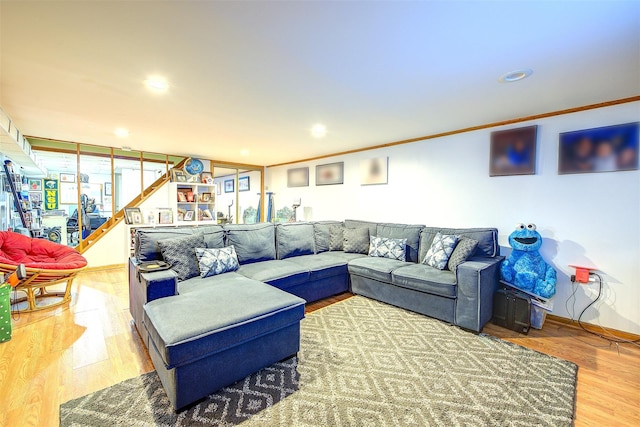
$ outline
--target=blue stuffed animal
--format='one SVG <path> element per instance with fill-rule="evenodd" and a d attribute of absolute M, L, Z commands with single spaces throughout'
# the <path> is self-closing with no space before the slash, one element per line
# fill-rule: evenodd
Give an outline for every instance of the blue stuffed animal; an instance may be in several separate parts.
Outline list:
<path fill-rule="evenodd" d="M 512 284 L 516 287 L 540 296 L 544 298 L 550 298 L 555 294 L 556 278 L 556 270 L 545 262 L 538 251 L 542 244 L 542 237 L 536 230 L 536 224 L 518 224 L 515 231 L 509 235 L 509 242 L 513 250 L 509 256 L 502 262 L 500 270 L 502 280 Z"/>

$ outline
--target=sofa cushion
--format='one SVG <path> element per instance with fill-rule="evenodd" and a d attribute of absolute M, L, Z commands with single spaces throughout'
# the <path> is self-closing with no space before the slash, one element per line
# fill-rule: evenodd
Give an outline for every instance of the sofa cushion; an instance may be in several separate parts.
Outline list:
<path fill-rule="evenodd" d="M 329 251 L 343 251 L 344 247 L 344 227 L 341 225 L 332 225 L 330 228 L 330 240 Z"/>
<path fill-rule="evenodd" d="M 456 297 L 457 293 L 456 278 L 455 274 L 449 270 L 441 270 L 422 264 L 407 264 L 394 270 L 391 274 L 391 283 L 397 286 L 432 294 L 448 297 Z"/>
<path fill-rule="evenodd" d="M 218 225 L 199 225 L 196 227 L 192 227 L 193 233 L 202 234 L 207 248 L 220 248 L 224 247 L 224 230 L 222 226 Z"/>
<path fill-rule="evenodd" d="M 151 344 L 155 346 L 164 363 L 168 369 L 187 364 L 300 321 L 304 316 L 304 300 L 263 283 L 245 278 L 241 281 L 221 281 L 215 286 L 201 286 L 187 293 L 168 298 L 160 298 L 144 305 L 144 324 L 149 334 Z"/>
<path fill-rule="evenodd" d="M 406 261 L 406 247 L 407 239 L 398 239 L 370 236 L 370 243 L 368 255 L 374 257 L 381 257 L 399 260 L 402 261 Z"/>
<path fill-rule="evenodd" d="M 195 249 L 205 247 L 204 238 L 200 233 L 193 235 L 189 235 L 160 240 L 157 243 L 161 251 L 164 260 L 170 265 L 172 270 L 176 273 L 178 281 L 186 280 L 199 274 L 198 262 Z"/>
<path fill-rule="evenodd" d="M 238 259 L 233 245 L 228 247 L 220 248 L 196 248 L 196 254 L 201 277 L 203 278 L 237 270 L 239 267 Z"/>
<path fill-rule="evenodd" d="M 384 282 L 391 283 L 391 272 L 407 264 L 402 261 L 385 258 L 371 257 L 362 257 L 350 261 L 348 265 L 348 270 L 350 274 L 354 274 Z"/>
<path fill-rule="evenodd" d="M 465 261 L 472 256 L 476 249 L 478 244 L 478 240 L 471 239 L 463 236 L 460 239 L 454 249 L 449 259 L 447 268 L 451 271 L 455 273 L 457 266 Z"/>
<path fill-rule="evenodd" d="M 310 271 L 310 280 L 313 281 L 337 275 L 347 275 L 347 261 L 340 257 L 330 255 L 336 252 L 326 252 L 327 256 L 310 255 L 288 258 L 287 261 L 294 263 Z"/>
<path fill-rule="evenodd" d="M 324 252 L 316 255 L 320 256 L 324 256 L 338 258 L 348 263 L 350 261 L 354 259 L 366 257 L 368 256 L 366 254 L 354 253 L 347 253 L 343 251 L 331 251 L 329 252 Z"/>
<path fill-rule="evenodd" d="M 458 241 L 460 236 L 456 235 L 447 235 L 439 232 L 434 238 L 431 245 L 422 263 L 441 270 L 446 268 L 449 259 Z"/>
<path fill-rule="evenodd" d="M 330 229 L 332 225 L 342 226 L 342 223 L 337 221 L 321 221 L 313 223 L 314 232 L 315 254 L 325 252 L 330 250 Z M 342 236 L 340 239 L 340 244 L 342 244 Z"/>
<path fill-rule="evenodd" d="M 387 223 L 382 223 L 377 225 L 375 236 L 380 237 L 386 237 L 396 239 L 406 239 L 406 261 L 415 263 L 419 261 L 418 255 L 419 255 L 420 232 L 424 227 L 424 225 L 411 225 Z"/>
<path fill-rule="evenodd" d="M 177 283 L 177 294 L 183 294 L 198 289 L 204 286 L 216 286 L 220 283 L 225 282 L 234 282 L 239 284 L 244 281 L 252 280 L 234 271 L 219 275 L 209 276 L 205 278 L 198 276 Z"/>
<path fill-rule="evenodd" d="M 419 261 L 423 260 L 427 251 L 430 247 L 434 237 L 439 231 L 445 234 L 454 234 L 470 238 L 478 241 L 478 246 L 474 256 L 489 257 L 493 257 L 498 255 L 497 229 L 493 228 L 446 228 L 426 227 L 421 231 L 420 238 L 420 250 Z"/>
<path fill-rule="evenodd" d="M 219 248 L 224 246 L 224 232 L 222 227 L 218 225 L 207 225 L 198 227 L 188 226 L 180 227 L 136 228 L 134 239 L 134 257 L 141 262 L 146 261 L 163 260 L 162 254 L 157 244 L 159 240 L 196 234 L 202 234 L 207 248 Z"/>
<path fill-rule="evenodd" d="M 262 261 L 272 260 L 276 260 L 275 237 L 275 226 L 270 223 L 258 223 L 256 224 L 228 224 L 223 227 L 226 235 L 225 242 L 226 246 L 234 245 L 240 264 L 244 264 Z"/>
<path fill-rule="evenodd" d="M 292 286 L 307 282 L 309 279 L 310 273 L 308 269 L 287 260 L 273 260 L 241 265 L 237 272 L 249 278 L 270 284 L 281 289 L 286 289 Z"/>
<path fill-rule="evenodd" d="M 281 260 L 287 258 L 297 256 L 315 254 L 314 226 L 310 223 L 288 223 L 286 224 L 280 224 L 276 226 L 277 259 Z"/>
<path fill-rule="evenodd" d="M 361 228 L 344 228 L 343 248 L 344 252 L 352 253 L 356 253 L 367 254 L 369 249 L 370 242 L 369 237 L 369 229 L 363 227 Z"/>
<path fill-rule="evenodd" d="M 352 220 L 348 219 L 344 221 L 344 228 L 369 228 L 369 235 L 376 235 L 377 231 L 377 227 L 378 223 L 374 222 L 357 220 Z"/>

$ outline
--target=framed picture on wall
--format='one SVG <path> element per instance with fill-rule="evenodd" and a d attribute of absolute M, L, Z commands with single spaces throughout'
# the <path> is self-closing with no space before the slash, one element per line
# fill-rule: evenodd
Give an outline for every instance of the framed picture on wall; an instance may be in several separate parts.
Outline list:
<path fill-rule="evenodd" d="M 309 186 L 309 167 L 303 167 L 301 168 L 295 168 L 287 170 L 287 187 L 305 187 Z"/>
<path fill-rule="evenodd" d="M 29 179 L 28 181 L 29 191 L 42 191 L 42 180 L 40 179 Z"/>
<path fill-rule="evenodd" d="M 105 196 L 112 196 L 112 183 L 110 182 L 105 182 L 104 185 L 104 192 Z"/>
<path fill-rule="evenodd" d="M 60 176 L 60 181 L 63 182 L 71 183 L 75 182 L 75 176 L 74 174 L 66 173 L 61 173 Z"/>
<path fill-rule="evenodd" d="M 225 193 L 230 193 L 234 192 L 234 180 L 225 180 L 224 183 L 224 189 Z"/>
<path fill-rule="evenodd" d="M 325 185 L 330 185 L 343 184 L 344 176 L 344 162 L 330 163 L 332 164 L 318 165 L 316 167 L 316 186 Z"/>
<path fill-rule="evenodd" d="M 560 133 L 559 138 L 559 155 L 558 174 L 569 174 L 599 172 L 610 172 L 634 170 L 638 170 L 639 148 L 639 137 L 640 122 L 631 123 Z"/>
<path fill-rule="evenodd" d="M 370 185 L 387 184 L 388 176 L 388 157 L 378 157 L 376 158 L 368 159 L 360 161 L 360 181 L 361 185 Z"/>
<path fill-rule="evenodd" d="M 245 191 L 249 191 L 250 189 L 250 177 L 248 176 L 243 176 L 245 177 L 240 177 L 238 180 L 238 189 L 240 192 Z"/>
<path fill-rule="evenodd" d="M 490 176 L 531 175 L 535 174 L 536 168 L 536 155 L 537 125 L 498 131 L 491 132 L 490 145 Z"/>

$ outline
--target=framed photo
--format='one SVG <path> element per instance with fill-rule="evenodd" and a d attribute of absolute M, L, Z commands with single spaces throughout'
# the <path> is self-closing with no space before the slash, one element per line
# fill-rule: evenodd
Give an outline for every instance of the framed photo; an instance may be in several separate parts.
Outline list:
<path fill-rule="evenodd" d="M 187 182 L 187 177 L 184 171 L 175 169 L 171 169 L 171 181 L 176 182 Z"/>
<path fill-rule="evenodd" d="M 224 183 L 224 192 L 226 193 L 230 193 L 234 192 L 234 180 L 225 180 Z"/>
<path fill-rule="evenodd" d="M 203 202 L 210 202 L 212 199 L 212 194 L 208 192 L 207 192 L 200 194 L 200 201 Z"/>
<path fill-rule="evenodd" d="M 128 224 L 143 224 L 142 213 L 140 209 L 141 208 L 136 207 L 132 208 L 124 208 L 125 214 L 125 222 Z"/>
<path fill-rule="evenodd" d="M 213 177 L 211 172 L 202 172 L 200 175 L 202 184 L 203 183 L 208 183 L 206 184 L 213 183 Z"/>
<path fill-rule="evenodd" d="M 332 164 L 318 165 L 316 167 L 316 186 L 323 185 L 330 185 L 343 184 L 344 170 L 344 162 L 330 163 Z"/>
<path fill-rule="evenodd" d="M 104 192 L 105 196 L 112 196 L 112 183 L 110 182 L 105 182 L 104 185 Z"/>
<path fill-rule="evenodd" d="M 185 212 L 184 216 L 184 220 L 187 221 L 193 221 L 194 219 L 194 211 L 190 210 L 190 211 Z"/>
<path fill-rule="evenodd" d="M 213 220 L 213 216 L 210 210 L 208 209 L 201 209 L 200 212 L 200 219 L 203 220 Z"/>
<path fill-rule="evenodd" d="M 287 187 L 305 187 L 309 186 L 309 167 L 303 167 L 301 168 L 295 168 L 287 170 Z"/>
<path fill-rule="evenodd" d="M 42 180 L 40 179 L 29 179 L 28 182 L 29 191 L 42 191 Z"/>
<path fill-rule="evenodd" d="M 558 174 L 566 174 L 638 170 L 640 122 L 610 126 L 562 133 L 559 136 L 559 155 Z"/>
<path fill-rule="evenodd" d="M 360 161 L 360 181 L 361 185 L 372 185 L 387 184 L 388 180 L 388 157 L 378 157 L 376 158 L 368 159 Z"/>
<path fill-rule="evenodd" d="M 520 128 L 491 132 L 490 149 L 490 176 L 531 175 L 535 175 L 536 163 L 536 157 L 537 125 Z"/>
<path fill-rule="evenodd" d="M 75 182 L 75 175 L 73 174 L 65 173 L 61 173 L 60 176 L 60 181 L 63 182 L 71 183 Z"/>
<path fill-rule="evenodd" d="M 177 220 L 180 221 L 184 221 L 184 217 L 185 213 L 180 211 L 178 211 L 177 216 Z"/>
<path fill-rule="evenodd" d="M 177 201 L 182 203 L 187 202 L 186 192 L 178 190 L 177 193 Z"/>
<path fill-rule="evenodd" d="M 172 209 L 166 208 L 162 208 L 158 210 L 159 214 L 159 224 L 172 224 L 173 222 L 173 213 Z"/>
<path fill-rule="evenodd" d="M 238 190 L 241 192 L 250 190 L 250 177 L 248 176 L 243 176 L 245 177 L 240 177 L 238 180 Z"/>
<path fill-rule="evenodd" d="M 36 204 L 42 202 L 43 198 L 42 192 L 40 191 L 36 191 L 34 192 L 29 192 L 29 200 L 34 204 Z"/>

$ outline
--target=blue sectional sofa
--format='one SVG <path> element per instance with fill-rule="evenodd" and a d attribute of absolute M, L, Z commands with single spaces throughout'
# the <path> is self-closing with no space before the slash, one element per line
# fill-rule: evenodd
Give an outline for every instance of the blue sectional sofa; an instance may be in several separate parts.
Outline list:
<path fill-rule="evenodd" d="M 135 252 L 129 263 L 130 310 L 135 324 L 174 407 L 181 408 L 264 367 L 294 354 L 299 350 L 299 324 L 304 316 L 304 304 L 348 291 L 421 313 L 479 333 L 491 317 L 493 297 L 498 281 L 498 267 L 502 258 L 498 256 L 497 230 L 493 228 L 449 229 L 412 225 L 346 220 L 280 224 L 216 225 L 140 228 L 135 232 Z M 476 246 L 464 258 L 456 257 L 456 264 L 440 269 L 422 263 L 441 234 L 465 238 Z M 231 271 L 202 278 L 196 252 L 198 248 L 232 248 L 238 266 Z M 140 263 L 163 259 L 173 266 L 171 270 L 143 273 L 139 269 Z M 227 258 L 217 263 L 226 266 Z"/>

